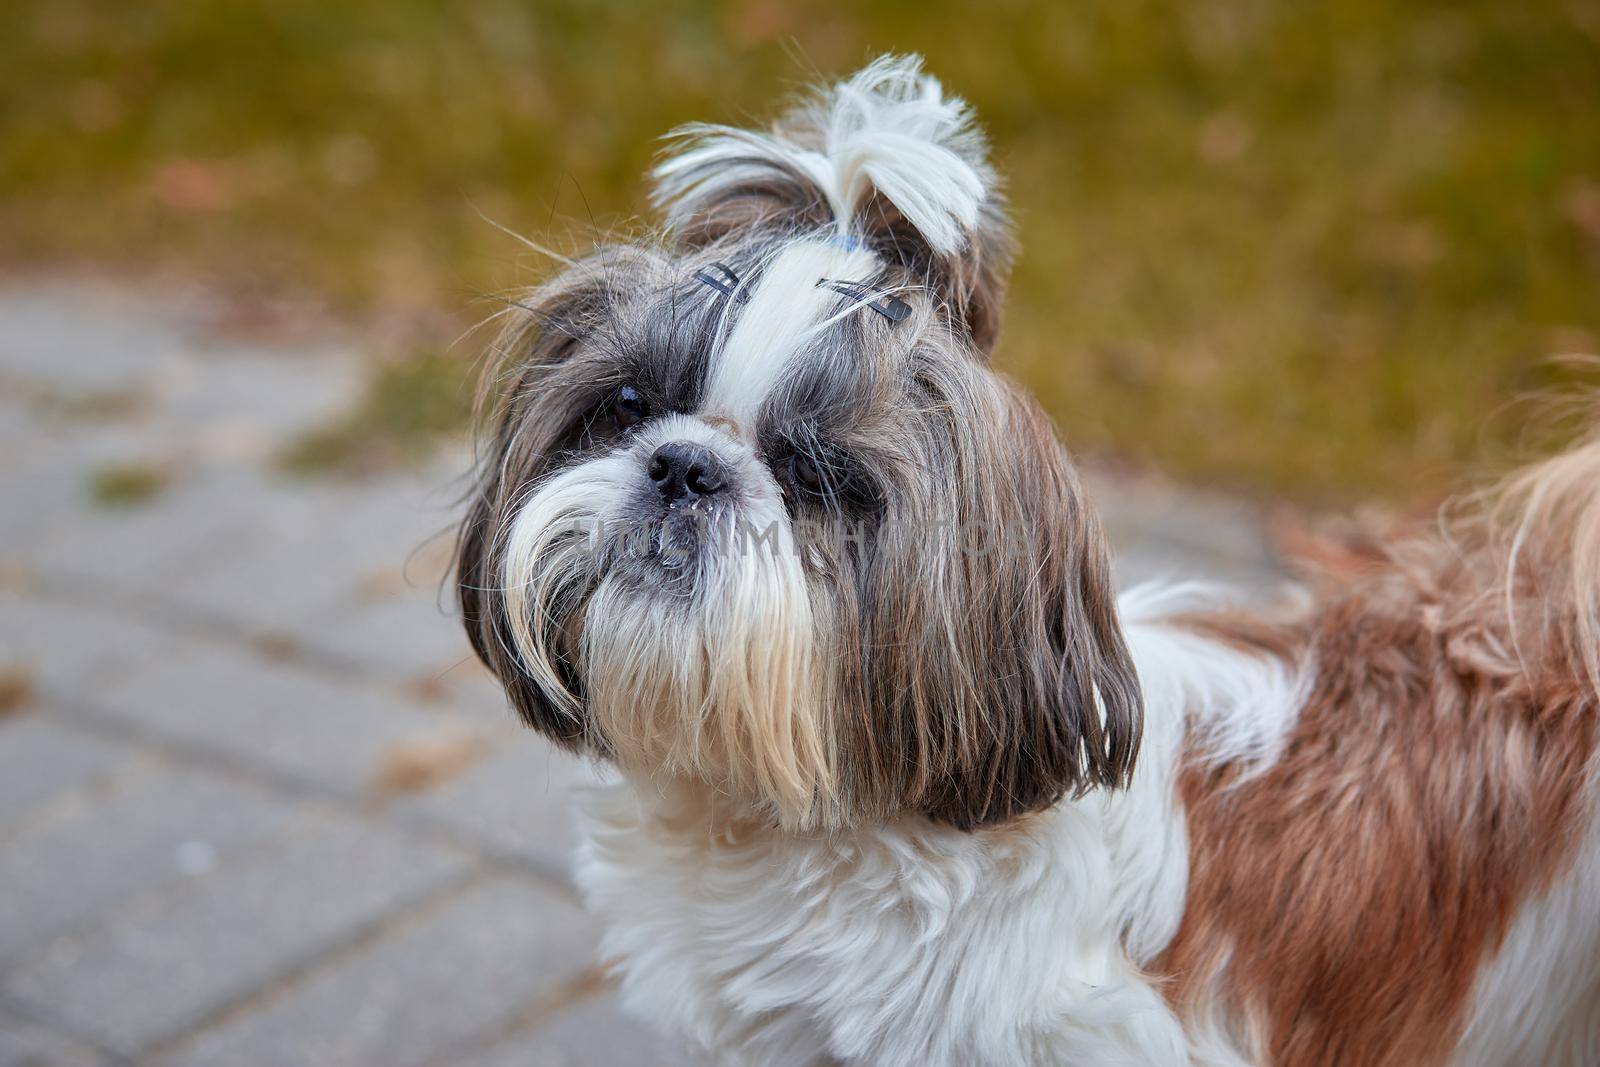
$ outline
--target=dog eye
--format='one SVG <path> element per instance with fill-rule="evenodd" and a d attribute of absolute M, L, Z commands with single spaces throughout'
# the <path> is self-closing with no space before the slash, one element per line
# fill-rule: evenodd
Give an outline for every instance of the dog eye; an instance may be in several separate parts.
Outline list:
<path fill-rule="evenodd" d="M 628 430 L 648 417 L 648 406 L 633 386 L 624 385 L 618 391 L 611 405 L 611 416 L 618 429 Z"/>
<path fill-rule="evenodd" d="M 823 496 L 825 488 L 824 481 L 821 472 L 810 458 L 800 453 L 794 453 L 790 461 L 790 474 L 795 484 L 807 492 L 815 496 Z"/>

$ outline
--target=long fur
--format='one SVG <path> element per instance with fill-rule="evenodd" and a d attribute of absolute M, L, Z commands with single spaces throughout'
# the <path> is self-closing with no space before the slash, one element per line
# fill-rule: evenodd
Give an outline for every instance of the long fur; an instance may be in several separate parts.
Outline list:
<path fill-rule="evenodd" d="M 840 236 L 849 237 L 874 193 L 896 206 L 936 255 L 952 255 L 965 250 L 994 180 L 986 161 L 986 146 L 963 100 L 945 95 L 937 81 L 921 74 L 919 58 L 885 56 L 789 115 L 781 131 L 765 132 L 702 124 L 688 125 L 672 134 L 677 149 L 655 168 L 657 206 L 665 209 L 669 225 L 681 224 L 732 192 L 772 182 L 809 186 L 824 199 Z"/>
<path fill-rule="evenodd" d="M 1433 529 L 1397 538 L 1280 609 L 1242 611 L 1198 585 L 1152 586 L 1112 595 L 1106 541 L 1067 456 L 1037 406 L 988 367 L 1011 248 L 998 184 L 968 110 L 909 58 L 886 57 L 755 133 L 702 125 L 681 131 L 655 173 L 663 239 L 601 248 L 519 302 L 501 344 L 478 487 L 459 539 L 459 592 L 468 635 L 524 720 L 567 748 L 616 764 L 619 780 L 584 797 L 578 875 L 630 1005 L 718 1063 L 794 1065 L 1585 1065 L 1600 1062 L 1600 437 L 1523 472 Z M 882 294 L 901 302 L 900 319 L 873 309 Z"/>

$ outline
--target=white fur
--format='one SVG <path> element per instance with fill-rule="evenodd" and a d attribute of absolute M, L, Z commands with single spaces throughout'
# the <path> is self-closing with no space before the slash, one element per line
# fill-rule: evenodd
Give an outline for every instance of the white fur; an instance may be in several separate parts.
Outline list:
<path fill-rule="evenodd" d="M 1271 746 L 1266 734 L 1293 720 L 1286 709 L 1264 707 L 1269 694 L 1285 699 L 1296 690 L 1281 668 L 1152 623 L 1135 621 L 1128 634 L 1147 694 L 1147 730 L 1139 768 L 1130 790 L 1068 801 L 1015 827 L 966 834 L 913 817 L 888 826 L 830 835 L 781 834 L 727 817 L 720 801 L 684 784 L 627 782 L 586 796 L 578 876 L 590 904 L 610 925 L 603 951 L 618 960 L 627 1004 L 729 1064 L 1020 1065 L 1241 1063 L 1225 1035 L 1202 1036 L 1204 1059 L 1140 968 L 1170 940 L 1183 913 L 1188 841 L 1172 787 L 1189 716 L 1216 726 L 1221 738 L 1246 738 L 1249 752 Z M 1259 730 L 1226 724 L 1265 713 L 1273 726 Z M 1154 598 L 1144 590 L 1129 605 L 1143 616 Z"/>
<path fill-rule="evenodd" d="M 657 205 L 665 210 L 669 227 L 681 224 L 712 199 L 734 188 L 771 179 L 776 172 L 810 181 L 829 204 L 841 236 L 848 236 L 858 209 L 874 188 L 892 202 L 938 254 L 952 254 L 964 248 L 994 181 L 984 162 L 985 142 L 973 126 L 970 110 L 960 98 L 945 96 L 936 78 L 922 74 L 919 57 L 884 56 L 818 97 L 794 122 L 820 138 L 820 145 L 798 144 L 780 132 L 767 133 L 706 124 L 689 124 L 670 135 L 679 145 L 654 171 Z"/>
<path fill-rule="evenodd" d="M 1600 1062 L 1600 980 L 1595 969 L 1595 946 L 1600 945 L 1600 818 L 1590 818 L 1574 863 L 1541 897 L 1521 908 L 1499 949 L 1477 979 L 1472 1012 L 1458 1047 L 1458 1067 L 1500 1067 L 1523 1064 L 1556 1067 L 1592 1067 Z M 1588 811 L 1600 813 L 1600 769 L 1599 765 L 1590 786 Z"/>
<path fill-rule="evenodd" d="M 1216 763 L 1241 762 L 1249 772 L 1271 765 L 1281 752 L 1283 741 L 1294 725 L 1315 671 L 1309 662 L 1291 665 L 1237 653 L 1192 632 L 1160 626 L 1162 620 L 1177 614 L 1213 607 L 1227 595 L 1219 586 L 1201 582 L 1149 583 L 1131 588 L 1119 598 L 1119 610 L 1134 639 L 1141 624 L 1161 635 L 1162 648 L 1148 651 L 1142 659 L 1141 681 L 1146 687 L 1147 702 L 1181 698 L 1176 694 L 1149 694 L 1151 684 L 1202 685 L 1207 698 L 1192 706 L 1194 735 L 1205 758 Z M 1156 662 L 1165 665 L 1165 670 L 1150 669 Z"/>
<path fill-rule="evenodd" d="M 866 281 L 876 274 L 879 266 L 871 252 L 815 240 L 799 240 L 783 246 L 766 267 L 727 338 L 716 353 L 707 388 L 705 407 L 709 413 L 727 416 L 743 429 L 753 432 L 757 412 L 788 367 L 842 299 L 837 291 L 817 284 L 821 280 Z"/>
<path fill-rule="evenodd" d="M 592 568 L 591 539 L 598 525 L 615 519 L 617 505 L 638 473 L 638 461 L 623 450 L 571 468 L 538 486 L 517 510 L 507 536 L 502 577 L 513 644 L 522 667 L 555 699 L 563 711 L 576 717 L 579 705 L 552 665 L 559 655 L 545 644 L 545 623 L 554 613 L 553 604 L 566 588 L 587 583 Z"/>

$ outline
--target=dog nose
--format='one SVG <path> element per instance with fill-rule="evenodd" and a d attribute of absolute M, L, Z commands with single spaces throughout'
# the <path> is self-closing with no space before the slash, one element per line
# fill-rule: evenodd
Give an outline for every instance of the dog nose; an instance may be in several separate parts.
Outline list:
<path fill-rule="evenodd" d="M 666 498 L 670 501 L 686 497 L 703 497 L 712 495 L 722 489 L 726 483 L 726 471 L 722 462 L 711 449 L 695 443 L 678 441 L 666 443 L 655 449 L 646 473 Z"/>

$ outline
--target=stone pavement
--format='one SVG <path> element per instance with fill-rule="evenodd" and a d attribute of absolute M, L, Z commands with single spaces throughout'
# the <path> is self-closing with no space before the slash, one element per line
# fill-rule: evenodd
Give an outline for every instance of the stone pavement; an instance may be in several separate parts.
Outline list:
<path fill-rule="evenodd" d="M 338 346 L 282 348 L 219 334 L 201 298 L 136 298 L 94 285 L 0 286 L 0 939 L 0 1064 L 656 1065 L 685 1062 L 670 1045 L 622 1015 L 595 956 L 597 929 L 577 905 L 568 874 L 567 792 L 589 773 L 515 725 L 451 619 L 443 581 L 464 453 L 450 449 L 425 471 L 355 481 L 290 479 L 271 462 L 288 440 L 344 411 L 360 396 L 363 362 Z M 1254 584 L 1271 568 L 1257 525 L 1232 503 L 1101 482 L 1125 577 L 1199 570 Z M 112 506 L 90 492 L 97 475 L 128 468 L 163 472 L 164 486 L 145 501 Z"/>

